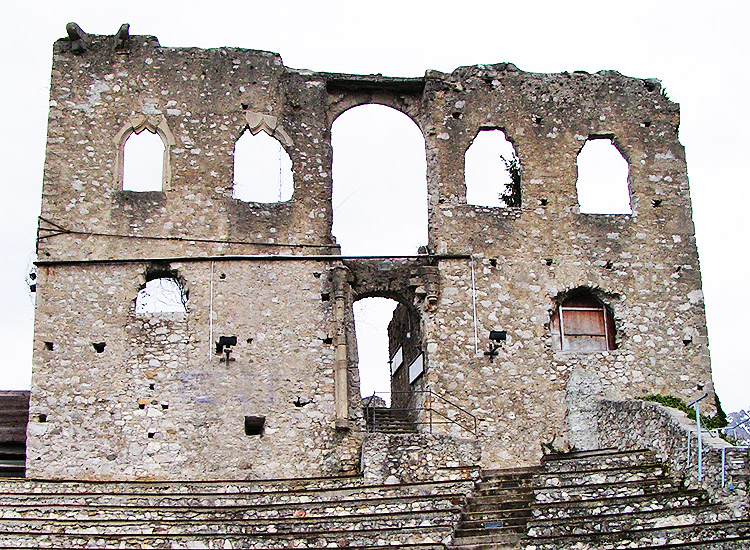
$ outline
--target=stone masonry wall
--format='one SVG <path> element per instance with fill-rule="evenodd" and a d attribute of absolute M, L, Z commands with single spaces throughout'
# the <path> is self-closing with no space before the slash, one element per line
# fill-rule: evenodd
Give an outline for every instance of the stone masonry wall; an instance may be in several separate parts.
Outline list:
<path fill-rule="evenodd" d="M 750 495 L 748 491 L 748 479 L 750 475 L 750 456 L 747 449 L 735 447 L 713 434 L 703 433 L 702 438 L 703 451 L 702 458 L 702 479 L 699 480 L 696 423 L 680 411 L 649 402 L 632 400 L 623 401 L 603 400 L 598 403 L 596 418 L 602 446 L 624 449 L 647 448 L 653 450 L 662 461 L 676 474 L 681 477 L 687 488 L 702 488 L 708 491 L 713 500 L 720 501 L 730 505 L 739 518 L 750 509 Z"/>
<path fill-rule="evenodd" d="M 189 296 L 187 313 L 135 314 L 133 304 L 143 272 L 143 264 L 66 265 L 43 270 L 44 295 L 37 308 L 37 339 L 27 465 L 30 477 L 119 479 L 126 478 L 216 479 L 220 478 L 299 477 L 356 471 L 360 446 L 356 435 L 337 433 L 333 426 L 333 388 L 331 328 L 327 323 L 330 301 L 321 301 L 321 290 L 329 289 L 326 266 L 318 262 L 254 263 L 219 261 L 172 265 L 186 281 Z M 239 338 L 228 365 L 216 352 L 214 343 L 223 335 Z M 244 435 L 244 416 L 265 416 L 263 435 Z M 297 317 L 289 319 L 287 300 L 293 295 Z M 104 350 L 98 354 L 92 343 L 106 343 Z M 298 454 L 308 460 L 288 460 Z"/>
<path fill-rule="evenodd" d="M 451 401 L 433 400 L 443 416 L 478 422 L 479 462 L 486 468 L 536 463 L 545 444 L 560 449 L 588 440 L 585 434 L 570 434 L 571 418 L 581 411 L 567 408 L 587 393 L 624 398 L 656 392 L 690 398 L 700 389 L 712 390 L 705 318 L 683 148 L 676 139 L 680 114 L 656 81 L 626 77 L 616 72 L 529 74 L 508 63 L 462 67 L 450 74 L 428 71 L 422 79 L 321 73 L 286 68 L 276 53 L 235 49 L 162 48 L 155 37 L 86 36 L 77 43 L 65 38 L 54 45 L 47 152 L 38 243 L 39 273 L 28 471 L 31 477 L 120 478 L 230 478 L 329 475 L 358 469 L 363 427 L 351 302 L 364 296 L 389 296 L 418 313 L 426 373 L 413 384 Z M 428 249 L 417 258 L 354 260 L 340 257 L 332 233 L 331 124 L 346 108 L 377 102 L 403 111 L 421 128 L 426 143 L 429 226 Z M 465 152 L 480 129 L 502 128 L 516 149 L 522 170 L 522 206 L 494 208 L 467 205 L 463 170 Z M 277 137 L 293 161 L 294 193 L 290 201 L 271 204 L 246 203 L 232 198 L 234 143 L 247 127 Z M 632 215 L 581 215 L 576 197 L 576 157 L 587 139 L 610 136 L 628 162 Z M 614 312 L 617 350 L 584 353 L 556 351 L 550 332 L 550 315 L 566 292 L 585 287 Z M 122 141 L 132 131 L 155 131 L 166 141 L 167 169 L 163 191 L 143 193 L 121 190 Z M 133 300 L 154 265 L 177 273 L 190 293 L 186 314 L 135 315 Z M 238 336 L 228 365 L 213 351 L 220 336 Z M 266 416 L 264 435 L 244 435 L 244 416 Z M 489 330 L 508 331 L 497 356 L 486 356 Z M 463 439 L 472 435 L 456 423 L 436 426 L 436 434 Z M 594 378 L 596 387 L 577 382 Z M 92 346 L 105 341 L 101 354 Z"/>

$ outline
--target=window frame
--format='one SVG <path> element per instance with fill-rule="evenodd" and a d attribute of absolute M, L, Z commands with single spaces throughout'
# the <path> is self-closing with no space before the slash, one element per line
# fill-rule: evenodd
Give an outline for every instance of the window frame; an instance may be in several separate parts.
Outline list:
<path fill-rule="evenodd" d="M 559 345 L 559 351 L 570 352 L 591 353 L 616 350 L 614 318 L 607 305 L 591 294 L 578 294 L 568 297 L 556 305 L 551 321 L 551 327 L 557 334 Z M 569 325 L 577 323 L 571 321 L 571 313 L 579 312 L 598 313 L 600 321 L 599 325 L 601 328 L 599 332 L 590 331 L 577 333 L 566 331 L 566 311 Z M 597 349 L 592 347 L 578 347 L 572 342 L 603 341 L 603 346 Z M 590 324 L 590 319 L 582 322 Z"/>

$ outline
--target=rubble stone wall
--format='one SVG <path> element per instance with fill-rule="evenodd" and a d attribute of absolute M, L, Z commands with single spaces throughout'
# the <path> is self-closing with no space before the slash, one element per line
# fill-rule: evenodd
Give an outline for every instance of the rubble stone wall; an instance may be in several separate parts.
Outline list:
<path fill-rule="evenodd" d="M 647 448 L 655 451 L 658 458 L 668 465 L 671 471 L 682 478 L 686 488 L 702 488 L 708 491 L 712 499 L 729 504 L 739 517 L 746 513 L 750 507 L 748 495 L 748 479 L 750 475 L 750 455 L 747 448 L 735 447 L 714 434 L 702 433 L 702 445 L 701 478 L 698 466 L 698 447 L 696 423 L 683 412 L 651 402 L 631 400 L 623 401 L 602 400 L 598 404 L 597 419 L 602 446 L 623 449 Z"/>
<path fill-rule="evenodd" d="M 658 392 L 689 399 L 701 388 L 712 389 L 703 302 L 683 147 L 678 142 L 679 111 L 655 81 L 623 76 L 617 72 L 544 74 L 526 73 L 508 63 L 462 67 L 449 74 L 429 70 L 421 79 L 332 74 L 286 68 L 276 53 L 236 49 L 163 48 L 155 37 L 88 36 L 80 49 L 66 39 L 54 45 L 47 152 L 38 245 L 39 274 L 28 471 L 30 476 L 91 478 L 282 477 L 349 472 L 358 469 L 363 426 L 351 311 L 353 299 L 387 295 L 413 307 L 419 318 L 426 373 L 414 384 L 451 401 L 434 400 L 446 417 L 478 418 L 478 440 L 484 468 L 537 463 L 544 444 L 559 449 L 571 444 L 566 396 L 573 371 L 599 379 L 598 394 L 623 398 Z M 430 238 L 422 258 L 355 260 L 341 258 L 332 233 L 331 124 L 344 110 L 366 103 L 386 104 L 409 115 L 425 134 Z M 515 146 L 522 169 L 522 206 L 495 208 L 467 205 L 463 169 L 465 152 L 480 129 L 502 128 Z M 277 137 L 293 161 L 294 193 L 290 201 L 270 204 L 248 203 L 232 198 L 234 143 L 246 128 Z M 628 162 L 632 215 L 581 215 L 576 195 L 576 157 L 587 139 L 609 136 Z M 617 350 L 584 353 L 556 351 L 550 331 L 550 314 L 566 292 L 586 287 L 615 315 Z M 121 190 L 122 139 L 133 131 L 156 131 L 165 140 L 167 169 L 163 191 L 142 193 Z M 179 274 L 190 294 L 186 314 L 135 315 L 133 300 L 155 262 Z M 249 414 L 267 417 L 263 436 L 245 436 L 240 420 Z M 228 365 L 212 351 L 221 335 L 239 338 Z M 506 330 L 508 337 L 493 356 L 486 355 L 489 330 Z M 466 430 L 456 423 L 435 427 L 439 435 L 467 438 Z M 332 289 L 334 267 L 349 271 L 348 289 Z M 93 342 L 107 342 L 104 352 L 93 350 Z"/>

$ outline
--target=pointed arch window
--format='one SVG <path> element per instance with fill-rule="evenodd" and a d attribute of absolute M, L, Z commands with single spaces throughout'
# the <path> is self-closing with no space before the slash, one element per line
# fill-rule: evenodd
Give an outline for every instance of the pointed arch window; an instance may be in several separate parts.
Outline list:
<path fill-rule="evenodd" d="M 153 117 L 141 116 L 133 117 L 118 133 L 114 139 L 117 150 L 116 176 L 118 188 L 124 191 L 147 192 L 168 190 L 171 179 L 170 157 L 171 149 L 175 142 L 174 137 L 169 128 L 165 119 L 162 115 Z"/>
<path fill-rule="evenodd" d="M 235 143 L 232 198 L 244 202 L 266 203 L 285 202 L 292 199 L 294 190 L 293 171 L 293 163 L 286 149 L 293 146 L 293 141 L 275 116 L 247 111 L 245 118 L 247 126 Z"/>

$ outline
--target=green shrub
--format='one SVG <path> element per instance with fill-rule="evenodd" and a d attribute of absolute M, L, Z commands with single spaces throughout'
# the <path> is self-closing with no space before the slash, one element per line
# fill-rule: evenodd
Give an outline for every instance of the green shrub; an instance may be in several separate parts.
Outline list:
<path fill-rule="evenodd" d="M 636 398 L 641 400 L 655 402 L 671 408 L 679 410 L 686 413 L 690 418 L 694 418 L 695 414 L 694 409 L 690 407 L 680 398 L 669 395 L 649 395 Z M 700 415 L 702 428 L 709 429 L 721 428 L 727 426 L 727 417 L 721 406 L 718 396 L 714 395 L 715 404 L 717 411 L 716 415 L 712 416 Z"/>

